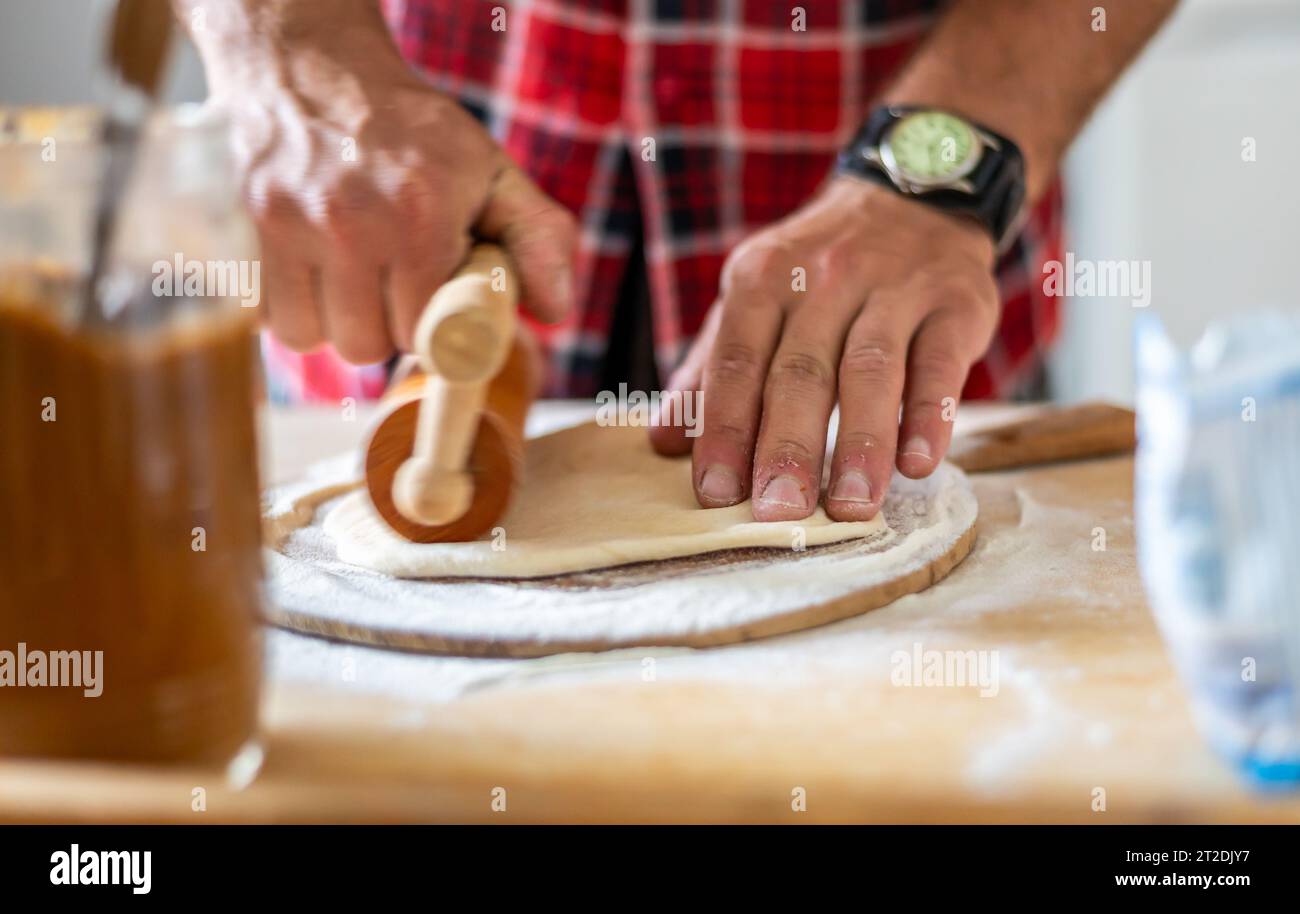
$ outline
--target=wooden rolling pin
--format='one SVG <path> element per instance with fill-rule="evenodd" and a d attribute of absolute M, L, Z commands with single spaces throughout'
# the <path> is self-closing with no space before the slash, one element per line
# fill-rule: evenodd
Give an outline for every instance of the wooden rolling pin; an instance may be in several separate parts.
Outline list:
<path fill-rule="evenodd" d="M 537 390 L 533 357 L 517 327 L 518 281 L 505 252 L 495 245 L 476 244 L 463 267 L 432 296 L 416 327 L 413 350 L 419 369 L 388 391 L 384 398 L 392 407 L 372 435 L 366 450 L 365 481 L 373 506 L 390 527 L 409 541 L 425 543 L 474 540 L 489 530 L 504 513 L 522 467 L 525 416 Z"/>
<path fill-rule="evenodd" d="M 1024 419 L 954 438 L 947 458 L 968 473 L 1012 468 L 1065 460 L 1091 458 L 1132 452 L 1136 444 L 1134 413 L 1130 410 L 1104 403 L 1093 402 L 1067 407 L 1050 408 Z"/>

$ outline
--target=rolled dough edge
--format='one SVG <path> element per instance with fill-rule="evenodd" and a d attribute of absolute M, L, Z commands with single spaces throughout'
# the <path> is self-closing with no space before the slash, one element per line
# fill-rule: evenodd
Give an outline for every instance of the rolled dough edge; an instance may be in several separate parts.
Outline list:
<path fill-rule="evenodd" d="M 467 638 L 398 629 L 366 627 L 335 618 L 323 618 L 273 605 L 267 606 L 267 621 L 284 629 L 331 640 L 417 653 L 485 658 L 534 658 L 557 654 L 599 652 L 633 647 L 662 648 L 678 647 L 705 648 L 760 639 L 814 628 L 860 615 L 937 584 L 965 559 L 977 540 L 976 517 L 969 526 L 941 555 L 908 573 L 861 590 L 820 602 L 734 625 L 678 634 L 573 639 L 555 638 L 525 638 L 499 639 Z"/>

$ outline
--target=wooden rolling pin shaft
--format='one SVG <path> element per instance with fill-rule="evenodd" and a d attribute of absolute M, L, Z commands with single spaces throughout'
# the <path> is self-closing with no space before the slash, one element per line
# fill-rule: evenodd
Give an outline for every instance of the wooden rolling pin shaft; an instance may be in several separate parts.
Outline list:
<path fill-rule="evenodd" d="M 1064 460 L 1093 458 L 1132 452 L 1136 443 L 1134 415 L 1130 410 L 1104 403 L 1093 402 L 1066 407 L 1053 407 L 1026 418 L 992 428 L 983 429 L 954 439 L 948 455 L 949 460 L 968 472 L 999 470 Z"/>
<path fill-rule="evenodd" d="M 414 348 L 420 370 L 392 389 L 385 399 L 394 406 L 373 433 L 366 452 L 366 483 L 373 504 L 392 530 L 415 542 L 471 541 L 487 531 L 504 512 L 519 472 L 523 445 L 523 424 L 536 387 L 532 358 L 517 325 L 518 283 L 504 251 L 494 245 L 478 245 L 455 275 L 434 294 L 416 326 Z"/>

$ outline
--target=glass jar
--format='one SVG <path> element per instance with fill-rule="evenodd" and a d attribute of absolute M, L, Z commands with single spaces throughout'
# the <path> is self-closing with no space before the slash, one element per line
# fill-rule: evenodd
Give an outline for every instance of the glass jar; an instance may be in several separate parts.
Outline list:
<path fill-rule="evenodd" d="M 0 109 L 0 755 L 83 757 L 140 761 L 225 763 L 259 757 L 255 736 L 262 657 L 260 625 L 262 592 L 253 320 L 260 277 L 253 230 L 241 209 L 223 121 L 195 106 L 161 114 L 148 127 L 122 208 L 105 278 L 94 297 L 84 292 L 99 166 L 95 113 L 81 110 Z"/>

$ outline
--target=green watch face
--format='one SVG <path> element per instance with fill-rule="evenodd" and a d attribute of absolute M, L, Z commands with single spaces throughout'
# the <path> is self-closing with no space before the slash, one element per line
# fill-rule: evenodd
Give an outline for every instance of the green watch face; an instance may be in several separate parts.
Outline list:
<path fill-rule="evenodd" d="M 888 141 L 895 164 L 906 178 L 928 183 L 939 182 L 968 172 L 979 149 L 973 129 L 960 118 L 941 111 L 923 111 L 906 115 L 897 122 L 889 133 Z"/>

